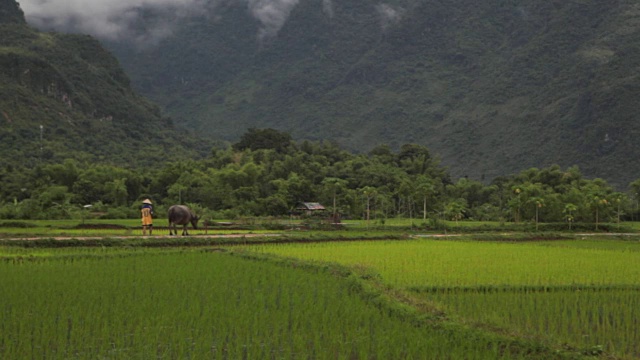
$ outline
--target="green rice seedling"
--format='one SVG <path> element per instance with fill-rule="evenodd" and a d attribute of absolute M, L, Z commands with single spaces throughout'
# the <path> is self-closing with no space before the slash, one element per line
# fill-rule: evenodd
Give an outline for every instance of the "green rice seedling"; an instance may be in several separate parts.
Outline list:
<path fill-rule="evenodd" d="M 184 252 L 138 251 L 134 255 L 110 256 L 73 256 L 60 251 L 54 256 L 27 261 L 0 261 L 0 358 L 5 359 L 355 359 L 485 359 L 512 358 L 511 349 L 478 332 L 433 327 L 404 319 L 389 311 L 366 302 L 350 278 L 337 278 L 321 268 L 301 270 L 268 261 L 255 261 L 213 252 Z"/>
<path fill-rule="evenodd" d="M 251 247 L 256 251 L 322 262 L 333 262 L 367 268 L 379 273 L 384 282 L 393 286 L 410 289 L 426 294 L 425 298 L 442 304 L 452 316 L 458 316 L 466 322 L 502 327 L 521 334 L 529 334 L 560 343 L 565 342 L 588 349 L 603 349 L 621 356 L 638 356 L 639 339 L 637 326 L 640 322 L 637 308 L 640 285 L 640 252 L 625 242 L 601 244 L 593 240 L 583 247 L 576 242 L 521 243 L 417 240 L 310 244 L 272 244 Z"/>
<path fill-rule="evenodd" d="M 578 288 L 560 287 L 544 289 L 509 288 L 486 290 L 477 289 L 432 291 L 423 296 L 444 304 L 450 311 L 475 322 L 484 323 L 506 328 L 519 333 L 531 333 L 549 340 L 570 343 L 585 349 L 594 348 L 602 348 L 621 357 L 640 357 L 640 310 L 637 305 L 640 301 L 640 288 L 619 288 L 615 287 L 597 288 Z"/>
<path fill-rule="evenodd" d="M 459 241 L 412 240 L 408 241 L 390 241 L 261 245 L 250 248 L 256 251 L 309 260 L 328 261 L 374 268 L 389 284 L 401 287 L 426 286 L 448 287 L 486 285 L 500 286 L 504 285 L 545 286 L 570 285 L 574 284 L 593 285 L 621 284 L 640 285 L 640 253 L 622 251 L 614 252 L 602 249 L 565 249 L 557 247 L 540 246 L 534 243 L 503 243 Z"/>
<path fill-rule="evenodd" d="M 596 249 L 618 251 L 626 252 L 624 251 L 640 251 L 640 236 L 631 235 L 622 236 L 613 238 L 595 237 L 584 237 L 573 240 L 559 240 L 539 243 L 539 245 L 544 246 L 570 248 Z"/>

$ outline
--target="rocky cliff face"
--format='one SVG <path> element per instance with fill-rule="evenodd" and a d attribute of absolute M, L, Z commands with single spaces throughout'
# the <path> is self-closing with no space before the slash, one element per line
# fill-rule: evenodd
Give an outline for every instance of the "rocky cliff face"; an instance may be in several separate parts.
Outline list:
<path fill-rule="evenodd" d="M 132 166 L 146 164 L 176 156 L 198 156 L 200 142 L 191 136 L 172 137 L 173 127 L 170 119 L 161 116 L 159 108 L 132 90 L 127 77 L 114 57 L 102 47 L 98 41 L 86 35 L 70 35 L 40 32 L 27 26 L 16 2 L 2 0 L 0 30 L 0 124 L 0 154 L 7 162 L 20 166 L 34 166 L 39 163 L 60 161 L 67 158 L 95 161 L 104 161 Z M 147 156 L 138 156 L 145 148 L 149 151 Z"/>

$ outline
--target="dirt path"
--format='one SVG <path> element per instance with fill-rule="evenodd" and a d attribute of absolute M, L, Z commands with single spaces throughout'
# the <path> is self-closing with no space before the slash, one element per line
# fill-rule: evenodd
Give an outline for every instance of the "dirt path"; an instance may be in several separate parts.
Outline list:
<path fill-rule="evenodd" d="M 52 236 L 30 237 L 0 238 L 0 241 L 6 240 L 13 241 L 24 241 L 47 240 L 51 239 L 60 241 L 63 240 L 90 240 L 113 239 L 171 239 L 186 238 L 184 239 L 193 238 L 237 238 L 274 237 L 282 236 L 282 234 L 274 233 L 267 233 L 265 234 L 218 234 L 196 235 L 183 236 L 167 235 L 160 235 L 144 236 L 140 235 L 118 236 Z"/>

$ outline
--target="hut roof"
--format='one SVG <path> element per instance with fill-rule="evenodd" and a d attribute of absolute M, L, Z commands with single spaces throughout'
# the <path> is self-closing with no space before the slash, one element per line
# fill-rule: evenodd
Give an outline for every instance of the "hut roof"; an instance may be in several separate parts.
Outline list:
<path fill-rule="evenodd" d="M 312 210 L 310 211 L 317 210 L 325 210 L 324 206 L 317 202 L 302 202 L 298 204 L 297 209 L 300 210 Z"/>

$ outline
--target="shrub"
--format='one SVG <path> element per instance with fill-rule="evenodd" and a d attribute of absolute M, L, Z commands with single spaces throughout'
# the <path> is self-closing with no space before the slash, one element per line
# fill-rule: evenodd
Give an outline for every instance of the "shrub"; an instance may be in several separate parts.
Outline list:
<path fill-rule="evenodd" d="M 37 225 L 30 223 L 19 221 L 6 221 L 4 222 L 0 222 L 0 227 L 9 228 L 30 228 L 37 227 Z"/>

